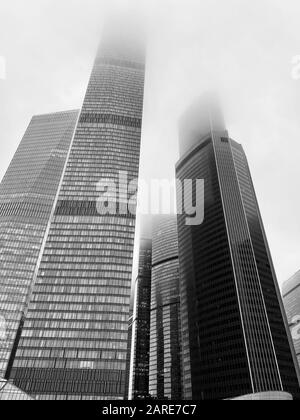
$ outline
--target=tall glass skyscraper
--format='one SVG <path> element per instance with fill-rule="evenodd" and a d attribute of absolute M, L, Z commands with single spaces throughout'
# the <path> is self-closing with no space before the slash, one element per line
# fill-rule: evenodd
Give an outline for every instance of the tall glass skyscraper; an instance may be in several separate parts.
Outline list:
<path fill-rule="evenodd" d="M 33 118 L 0 185 L 0 329 L 0 377 L 4 377 L 10 356 L 15 350 L 14 344 L 17 344 L 17 339 L 22 327 L 24 310 L 28 299 L 39 255 L 62 175 L 71 141 L 74 131 L 79 111 L 71 111 L 37 116 Z"/>
<path fill-rule="evenodd" d="M 54 213 L 48 233 L 15 359 L 9 376 L 16 386 L 39 399 L 123 399 L 125 391 L 128 327 L 135 228 L 135 214 L 99 214 L 96 204 L 99 194 L 96 186 L 103 179 L 118 183 L 120 170 L 128 173 L 128 182 L 138 177 L 139 167 L 145 68 L 144 47 L 137 45 L 141 37 L 131 37 L 119 26 L 116 34 L 107 29 L 97 55 L 76 130 Z"/>
<path fill-rule="evenodd" d="M 299 366 L 300 366 L 300 270 L 297 273 L 284 283 L 283 290 L 283 300 L 289 324 L 294 345 Z"/>
<path fill-rule="evenodd" d="M 241 395 L 258 394 L 269 391 L 286 392 L 300 398 L 299 378 L 281 297 L 246 157 L 241 145 L 229 138 L 220 113 L 213 103 L 200 103 L 191 108 L 181 121 L 180 140 L 181 157 L 176 167 L 178 179 L 203 179 L 205 187 L 204 202 L 205 217 L 202 224 L 194 226 L 186 225 L 186 215 L 178 215 L 180 272 L 181 284 L 181 308 L 183 343 L 183 378 L 185 399 L 207 400 L 233 398 Z M 185 192 L 187 197 L 191 197 L 196 203 L 195 189 Z"/>
<path fill-rule="evenodd" d="M 180 311 L 179 278 L 178 244 L 177 223 L 176 216 L 160 216 L 154 220 L 153 233 L 152 264 L 151 311 L 150 338 L 150 358 L 149 381 L 149 391 L 150 395 L 161 400 L 166 399 L 177 400 L 181 399 L 181 352 L 180 329 Z"/>
<path fill-rule="evenodd" d="M 135 291 L 136 308 L 133 323 L 134 344 L 133 353 L 133 368 L 132 391 L 132 398 L 147 398 L 149 394 L 149 368 L 150 346 L 150 318 L 151 296 L 151 278 L 152 256 L 152 239 L 144 238 L 140 238 L 139 255 L 139 260 L 138 275 L 136 280 Z"/>

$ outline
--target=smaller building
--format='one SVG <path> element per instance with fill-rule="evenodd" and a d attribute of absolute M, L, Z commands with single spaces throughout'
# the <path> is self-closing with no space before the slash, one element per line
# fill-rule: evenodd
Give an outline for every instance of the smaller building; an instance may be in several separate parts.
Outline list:
<path fill-rule="evenodd" d="M 5 380 L 4 379 L 0 379 L 0 401 L 17 400 L 33 400 L 33 398 L 32 398 L 25 393 L 23 392 L 19 389 Z"/>
<path fill-rule="evenodd" d="M 143 230 L 147 224 L 147 234 L 141 235 L 139 246 L 139 267 L 135 290 L 135 309 L 132 332 L 133 336 L 132 373 L 130 399 L 181 400 L 181 372 L 180 305 L 178 247 L 177 222 L 176 216 L 167 215 L 154 217 L 149 224 L 144 223 Z"/>
<path fill-rule="evenodd" d="M 136 310 L 132 320 L 132 325 L 129 331 L 134 332 L 133 374 L 132 389 L 132 399 L 145 399 L 149 397 L 149 360 L 150 338 L 150 316 L 151 294 L 151 273 L 152 251 L 152 240 L 145 237 L 140 239 L 139 260 L 138 276 L 137 276 L 135 289 L 136 297 Z"/>
<path fill-rule="evenodd" d="M 284 305 L 287 316 L 290 329 L 299 365 L 300 367 L 300 269 L 297 273 L 284 283 L 282 292 L 283 296 Z"/>
<path fill-rule="evenodd" d="M 177 221 L 176 216 L 158 216 L 153 223 L 152 252 L 152 274 L 151 299 L 150 355 L 149 386 L 149 391 L 152 396 L 160 400 L 168 399 L 171 400 L 178 400 L 182 399 L 181 372 L 180 297 L 178 246 Z"/>

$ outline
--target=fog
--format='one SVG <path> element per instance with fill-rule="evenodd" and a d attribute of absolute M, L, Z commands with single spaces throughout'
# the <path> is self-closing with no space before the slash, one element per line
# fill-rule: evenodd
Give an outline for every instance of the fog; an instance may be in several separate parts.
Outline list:
<path fill-rule="evenodd" d="M 108 14 L 127 10 L 132 19 L 138 19 L 147 32 L 148 44 L 141 176 L 145 178 L 174 178 L 174 165 L 178 157 L 178 119 L 197 97 L 211 88 L 217 90 L 222 100 L 226 126 L 231 137 L 243 145 L 248 158 L 279 281 L 284 281 L 300 268 L 300 213 L 299 183 L 300 121 L 299 117 L 300 81 L 292 77 L 292 58 L 300 54 L 300 33 L 299 29 L 300 3 L 296 0 L 171 0 L 107 1 L 92 0 L 0 0 L 0 56 L 6 60 L 6 80 L 0 80 L 0 176 L 1 179 L 33 114 L 80 108 L 104 23 Z"/>

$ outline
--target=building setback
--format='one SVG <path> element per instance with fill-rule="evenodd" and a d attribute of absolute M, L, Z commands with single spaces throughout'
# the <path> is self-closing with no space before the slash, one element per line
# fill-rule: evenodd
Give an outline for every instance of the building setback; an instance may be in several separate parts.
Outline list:
<path fill-rule="evenodd" d="M 145 68 L 144 48 L 133 42 L 121 25 L 117 29 L 109 25 L 106 30 L 94 65 L 76 130 L 54 213 L 44 249 L 17 352 L 9 377 L 14 384 L 37 399 L 123 399 L 125 392 L 128 328 L 135 227 L 135 214 L 100 214 L 96 204 L 100 194 L 97 186 L 100 180 L 118 183 L 119 171 L 126 171 L 129 182 L 138 177 L 139 167 Z M 133 40 L 141 40 L 138 35 Z"/>
<path fill-rule="evenodd" d="M 283 300 L 291 333 L 299 366 L 300 366 L 300 270 L 297 273 L 284 283 L 283 290 Z"/>
<path fill-rule="evenodd" d="M 229 138 L 219 108 L 209 100 L 191 107 L 181 121 L 180 130 L 180 149 L 181 157 L 176 167 L 177 176 L 182 182 L 186 179 L 204 180 L 204 221 L 197 225 L 188 225 L 185 214 L 178 216 L 179 252 L 181 288 L 181 309 L 183 352 L 183 386 L 185 399 L 205 400 L 228 399 L 250 394 L 259 394 L 270 391 L 286 392 L 296 398 L 300 398 L 299 379 L 287 324 L 277 281 L 246 157 L 241 145 Z M 185 191 L 186 196 L 196 200 L 195 189 Z M 182 191 L 178 190 L 179 204 Z"/>
<path fill-rule="evenodd" d="M 15 347 L 24 321 L 23 316 L 30 292 L 34 275 L 43 241 L 61 179 L 68 152 L 73 135 L 79 111 L 70 111 L 51 114 L 41 115 L 33 117 L 5 175 L 0 185 L 0 316 L 0 377 L 4 377 L 10 357 L 15 351 Z"/>
<path fill-rule="evenodd" d="M 153 225 L 152 268 L 151 304 L 150 349 L 149 388 L 149 392 L 152 397 L 162 400 L 164 399 L 177 400 L 181 399 L 181 362 L 180 319 L 179 274 L 178 247 L 177 222 L 176 216 L 160 216 L 155 219 Z"/>

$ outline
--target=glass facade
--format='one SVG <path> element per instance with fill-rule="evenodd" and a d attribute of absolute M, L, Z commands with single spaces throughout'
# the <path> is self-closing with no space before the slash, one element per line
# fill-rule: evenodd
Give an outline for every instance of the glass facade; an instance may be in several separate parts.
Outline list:
<path fill-rule="evenodd" d="M 71 111 L 33 117 L 12 161 L 0 185 L 0 340 L 0 377 L 4 377 L 8 364 L 10 356 L 14 354 L 17 342 L 23 323 L 23 316 L 30 292 L 39 255 L 62 175 L 71 141 L 74 131 L 79 111 Z"/>
<path fill-rule="evenodd" d="M 138 275 L 135 288 L 136 298 L 136 306 L 135 317 L 133 325 L 135 332 L 133 362 L 133 388 L 132 393 L 133 399 L 138 399 L 147 398 L 149 395 L 149 362 L 150 340 L 150 317 L 151 295 L 151 277 L 152 255 L 152 240 L 141 238 L 140 242 Z"/>
<path fill-rule="evenodd" d="M 134 315 L 133 317 L 134 305 L 134 297 L 132 294 L 131 298 L 130 311 L 129 313 L 128 328 L 127 351 L 126 368 L 125 388 L 124 397 L 125 400 L 131 399 L 131 393 L 130 395 L 131 389 L 130 385 L 131 377 L 131 361 L 132 345 L 133 327 L 133 323 Z M 134 294 L 134 291 L 131 292 Z"/>
<path fill-rule="evenodd" d="M 208 400 L 233 398 L 243 395 L 273 391 L 285 391 L 299 398 L 299 384 L 276 278 L 245 154 L 241 146 L 229 138 L 226 130 L 216 131 L 212 128 L 208 135 L 194 138 L 193 144 L 177 164 L 177 176 L 180 180 L 191 179 L 203 179 L 205 184 L 204 204 L 205 212 L 204 222 L 197 226 L 187 226 L 185 215 L 178 215 L 182 336 L 183 363 L 182 368 L 185 399 Z M 184 191 L 196 201 L 195 191 Z"/>
<path fill-rule="evenodd" d="M 176 216 L 158 217 L 154 222 L 153 233 L 152 264 L 151 310 L 150 339 L 150 358 L 149 381 L 149 392 L 151 396 L 161 400 L 166 399 L 177 400 L 181 400 L 181 368 L 180 313 L 179 280 L 178 244 L 177 223 Z"/>
<path fill-rule="evenodd" d="M 129 181 L 138 178 L 142 120 L 145 65 L 143 51 L 128 42 L 127 34 L 121 35 L 121 27 L 117 38 L 106 33 L 97 55 L 79 119 L 59 194 L 55 212 L 52 219 L 18 348 L 10 374 L 10 378 L 16 386 L 39 399 L 123 399 L 125 393 L 128 329 L 135 227 L 135 214 L 100 215 L 97 211 L 96 205 L 98 196 L 97 183 L 103 179 L 118 183 L 119 171 L 127 171 Z"/>
<path fill-rule="evenodd" d="M 291 333 L 292 339 L 293 341 L 297 359 L 299 365 L 300 367 L 300 271 L 299 271 L 287 281 L 285 283 L 283 287 L 283 300 Z"/>
<path fill-rule="evenodd" d="M 33 398 L 32 398 L 11 384 L 5 380 L 4 379 L 0 379 L 0 401 L 10 401 L 14 400 L 15 401 L 33 400 Z"/>

